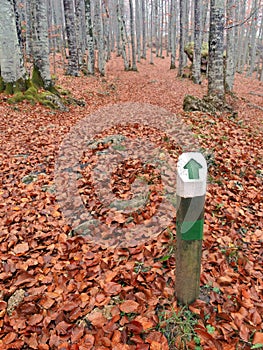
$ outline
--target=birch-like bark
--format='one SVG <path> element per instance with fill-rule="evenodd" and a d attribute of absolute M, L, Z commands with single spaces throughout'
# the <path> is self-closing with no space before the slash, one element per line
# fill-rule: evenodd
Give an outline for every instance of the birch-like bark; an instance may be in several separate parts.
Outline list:
<path fill-rule="evenodd" d="M 19 80 L 22 82 L 27 79 L 27 75 L 24 66 L 23 58 L 17 35 L 15 16 L 13 2 L 9 0 L 1 0 L 0 23 L 0 67 L 1 77 L 5 86 L 7 83 L 9 86 L 8 92 L 13 93 Z"/>
<path fill-rule="evenodd" d="M 146 17 L 145 0 L 141 0 L 142 19 L 142 58 L 145 59 L 146 59 L 146 30 L 147 24 Z"/>
<path fill-rule="evenodd" d="M 160 6 L 161 6 L 160 10 L 161 14 L 160 21 L 160 57 L 163 58 L 163 40 L 164 24 L 164 5 L 163 0 L 160 0 Z"/>
<path fill-rule="evenodd" d="M 103 33 L 104 53 L 104 60 L 109 61 L 111 57 L 111 45 L 110 26 L 110 16 L 109 12 L 108 1 L 107 0 L 103 0 L 102 3 L 102 29 Z"/>
<path fill-rule="evenodd" d="M 197 84 L 201 84 L 201 56 L 202 34 L 202 30 L 201 26 L 202 20 L 202 0 L 194 0 L 194 41 L 193 62 L 192 72 L 193 76 L 193 82 Z"/>
<path fill-rule="evenodd" d="M 245 25 L 241 25 L 239 33 L 239 38 L 237 47 L 238 51 L 237 55 L 238 57 L 237 69 L 239 73 L 243 73 L 246 57 L 246 49 L 248 41 L 248 34 L 246 30 L 245 29 Z M 241 20 L 245 18 L 246 12 L 246 10 L 247 0 L 243 0 L 240 5 L 240 18 Z"/>
<path fill-rule="evenodd" d="M 185 63 L 185 56 L 184 49 L 186 38 L 186 30 L 185 26 L 186 20 L 186 1 L 184 0 L 180 0 L 180 29 L 179 48 L 179 59 L 178 76 L 182 76 Z"/>
<path fill-rule="evenodd" d="M 170 33 L 171 43 L 170 41 L 171 49 L 171 56 L 170 69 L 175 69 L 176 67 L 175 61 L 176 59 L 176 9 L 175 0 L 171 0 L 170 5 Z"/>
<path fill-rule="evenodd" d="M 75 24 L 76 22 L 74 6 L 73 0 L 63 0 L 66 29 L 67 38 L 69 55 L 68 56 L 68 61 L 67 74 L 73 76 L 78 76 L 79 72 L 78 55 L 76 26 Z"/>
<path fill-rule="evenodd" d="M 208 42 L 208 37 L 209 29 L 208 31 L 209 24 L 207 23 L 209 18 L 208 14 L 209 12 L 209 0 L 202 0 L 202 43 L 201 48 L 203 45 L 203 44 Z"/>
<path fill-rule="evenodd" d="M 115 33 L 116 31 L 116 42 L 117 52 L 117 56 L 121 56 L 122 54 L 121 36 L 120 30 L 119 19 L 119 8 L 118 10 L 119 5 L 118 0 L 117 0 L 115 4 L 116 20 L 115 27 L 116 25 Z"/>
<path fill-rule="evenodd" d="M 151 0 L 151 5 L 150 22 L 150 64 L 154 64 L 153 61 L 153 39 L 154 25 L 153 23 L 154 17 L 153 0 Z"/>
<path fill-rule="evenodd" d="M 141 56 L 141 9 L 140 2 L 139 0 L 135 0 L 136 19 L 136 38 L 137 58 L 138 62 L 140 62 Z"/>
<path fill-rule="evenodd" d="M 88 53 L 87 62 L 87 70 L 89 74 L 94 75 L 95 71 L 95 61 L 94 46 L 93 31 L 93 27 L 91 13 L 91 4 L 90 0 L 85 0 L 85 7 L 86 23 L 87 43 L 87 49 Z"/>
<path fill-rule="evenodd" d="M 124 63 L 124 67 L 125 71 L 128 71 L 130 67 L 129 64 L 128 57 L 127 59 L 126 42 L 126 38 L 125 31 L 126 33 L 125 27 L 124 12 L 123 14 L 124 8 L 123 10 L 124 3 L 123 5 L 123 0 L 118 0 L 117 7 L 117 16 L 119 25 L 119 29 L 121 40 L 122 55 Z"/>
<path fill-rule="evenodd" d="M 233 27 L 228 29 L 227 28 L 226 43 L 226 58 L 225 79 L 225 88 L 226 92 L 231 92 L 233 89 L 235 70 L 235 60 L 234 53 L 235 45 L 234 41 L 235 37 L 235 28 Z M 227 0 L 226 17 L 226 24 L 228 25 L 234 22 L 235 12 L 235 1 L 233 0 Z"/>
<path fill-rule="evenodd" d="M 99 72 L 103 77 L 105 74 L 105 58 L 104 45 L 103 30 L 103 26 L 101 10 L 101 1 L 99 0 L 94 0 L 94 25 L 96 34 L 96 38 L 98 53 L 98 68 Z"/>
<path fill-rule="evenodd" d="M 252 21 L 250 29 L 250 42 L 249 40 L 250 46 L 250 62 L 249 69 L 247 73 L 247 76 L 251 76 L 255 68 L 256 52 L 256 44 L 257 24 L 258 12 L 257 10 Z M 258 0 L 254 0 L 252 9 L 258 9 L 259 2 Z"/>
<path fill-rule="evenodd" d="M 134 16 L 132 0 L 129 0 L 130 16 L 130 21 L 131 39 L 132 57 L 132 63 L 131 70 L 136 71 L 137 71 L 136 58 L 136 54 L 135 37 L 135 31 L 134 20 Z"/>
<path fill-rule="evenodd" d="M 76 26 L 77 44 L 78 54 L 79 66 L 83 65 L 83 60 L 85 55 L 86 45 L 86 34 L 85 13 L 85 5 L 84 0 L 75 0 L 76 21 Z"/>
<path fill-rule="evenodd" d="M 224 0 L 211 0 L 210 17 L 209 47 L 208 77 L 208 96 L 216 96 L 224 100 L 225 93 L 224 88 L 224 73 L 223 52 L 223 48 L 224 40 L 225 6 Z"/>
<path fill-rule="evenodd" d="M 153 25 L 153 29 L 155 44 L 156 53 L 156 57 L 160 56 L 159 55 L 159 45 L 160 47 L 159 38 L 158 28 L 159 30 L 158 23 L 159 13 L 158 4 L 158 0 L 154 0 L 154 8 Z"/>
<path fill-rule="evenodd" d="M 32 38 L 32 46 L 33 62 L 34 66 L 32 79 L 35 84 L 40 87 L 47 89 L 51 88 L 52 84 L 51 76 L 50 72 L 49 55 L 48 25 L 47 18 L 47 0 L 31 0 L 31 8 Z"/>

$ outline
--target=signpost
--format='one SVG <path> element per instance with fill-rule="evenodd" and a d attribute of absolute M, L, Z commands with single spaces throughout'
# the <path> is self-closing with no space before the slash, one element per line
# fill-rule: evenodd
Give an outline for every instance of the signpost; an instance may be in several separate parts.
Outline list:
<path fill-rule="evenodd" d="M 183 154 L 178 158 L 177 171 L 177 187 L 176 191 L 177 195 L 176 233 L 176 292 L 177 300 L 184 305 L 188 305 L 194 301 L 199 296 L 200 280 L 201 261 L 204 215 L 204 208 L 206 189 L 207 167 L 206 161 L 202 154 L 197 152 L 188 152 Z"/>

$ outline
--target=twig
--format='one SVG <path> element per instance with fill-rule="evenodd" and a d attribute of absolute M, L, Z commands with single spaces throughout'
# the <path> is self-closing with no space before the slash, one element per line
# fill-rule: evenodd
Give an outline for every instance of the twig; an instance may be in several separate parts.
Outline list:
<path fill-rule="evenodd" d="M 224 29 L 228 29 L 227 30 L 235 27 L 240 26 L 244 24 L 249 21 L 252 16 L 262 7 L 260 6 L 258 7 L 253 11 L 251 13 L 247 18 L 242 21 L 243 22 L 233 24 L 225 27 Z"/>
<path fill-rule="evenodd" d="M 250 103 L 247 103 L 248 105 L 254 108 L 259 109 L 263 111 L 263 107 Z"/>
<path fill-rule="evenodd" d="M 257 96 L 263 97 L 263 94 L 253 92 L 252 90 L 250 93 L 249 91 L 249 94 Z"/>

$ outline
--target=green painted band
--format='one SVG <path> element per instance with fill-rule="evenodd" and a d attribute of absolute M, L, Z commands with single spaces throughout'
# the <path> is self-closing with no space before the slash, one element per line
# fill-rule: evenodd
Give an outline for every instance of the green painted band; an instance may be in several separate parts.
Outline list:
<path fill-rule="evenodd" d="M 203 231 L 204 221 L 203 219 L 192 222 L 187 221 L 183 222 L 180 222 L 182 223 L 177 222 L 176 229 L 177 235 L 183 240 L 202 240 L 203 238 Z"/>

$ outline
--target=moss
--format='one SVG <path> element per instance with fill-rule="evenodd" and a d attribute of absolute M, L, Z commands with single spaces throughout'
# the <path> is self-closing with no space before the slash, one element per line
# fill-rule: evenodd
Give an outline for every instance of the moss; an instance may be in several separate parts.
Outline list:
<path fill-rule="evenodd" d="M 0 93 L 4 91 L 5 87 L 5 85 L 2 77 L 0 75 Z"/>
<path fill-rule="evenodd" d="M 34 76 L 34 80 L 25 80 L 21 79 L 15 83 L 5 83 L 1 77 L 0 82 L 0 86 L 5 93 L 9 94 L 14 94 L 10 99 L 9 97 L 8 102 L 13 104 L 21 102 L 25 100 L 30 101 L 30 103 L 34 104 L 38 102 L 47 107 L 54 109 L 58 109 L 62 111 L 66 111 L 68 110 L 60 96 L 61 93 L 52 85 L 47 89 L 43 93 L 38 91 L 39 86 L 35 84 L 38 74 L 37 70 L 33 70 L 35 71 Z M 65 95 L 70 93 L 67 91 L 65 91 Z"/>
<path fill-rule="evenodd" d="M 34 85 L 39 88 L 40 88 L 44 87 L 44 83 L 42 78 L 41 77 L 39 70 L 36 66 L 34 66 L 32 74 L 32 81 L 33 85 Z"/>
<path fill-rule="evenodd" d="M 207 56 L 208 58 L 209 50 L 208 43 L 203 43 L 201 51 L 201 56 L 206 58 Z"/>
<path fill-rule="evenodd" d="M 31 80 L 29 79 L 25 79 L 21 78 L 19 79 L 15 82 L 11 82 L 5 83 L 2 77 L 0 77 L 0 92 L 3 92 L 9 95 L 11 94 L 15 94 L 19 92 L 24 92 L 29 88 L 32 86 L 33 86 Z"/>
<path fill-rule="evenodd" d="M 9 95 L 13 94 L 14 92 L 13 85 L 15 84 L 12 82 L 8 82 L 10 83 L 6 83 L 5 86 L 4 92 Z"/>
<path fill-rule="evenodd" d="M 13 86 L 14 94 L 15 94 L 19 92 L 21 92 L 26 91 L 28 87 L 27 84 L 27 80 L 21 78 L 19 79 L 18 79 L 16 83 L 15 82 Z"/>
<path fill-rule="evenodd" d="M 56 95 L 56 96 L 60 97 L 60 92 L 56 89 L 57 88 L 52 85 L 50 85 L 46 90 L 51 92 L 51 93 Z"/>
<path fill-rule="evenodd" d="M 25 92 L 25 96 L 32 97 L 36 98 L 38 93 L 38 91 L 36 87 L 34 86 L 32 86 L 28 88 Z"/>
<path fill-rule="evenodd" d="M 24 99 L 24 94 L 22 92 L 18 92 L 16 93 L 10 98 L 8 100 L 9 103 L 14 104 L 20 102 L 22 102 Z"/>

